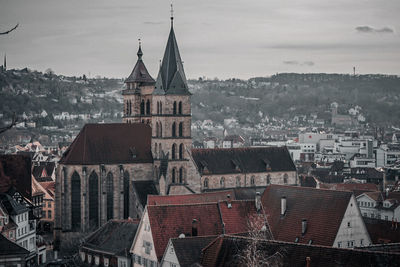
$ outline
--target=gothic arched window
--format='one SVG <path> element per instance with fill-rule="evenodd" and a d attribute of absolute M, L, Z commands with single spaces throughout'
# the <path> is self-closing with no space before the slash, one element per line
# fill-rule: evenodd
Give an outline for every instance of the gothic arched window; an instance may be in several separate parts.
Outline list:
<path fill-rule="evenodd" d="M 180 100 L 178 107 L 178 113 L 181 114 L 182 114 L 182 103 Z"/>
<path fill-rule="evenodd" d="M 160 114 L 162 114 L 162 102 L 160 100 Z"/>
<path fill-rule="evenodd" d="M 180 122 L 179 125 L 179 132 L 178 130 L 179 134 L 179 137 L 182 137 L 183 135 L 183 122 Z"/>
<path fill-rule="evenodd" d="M 174 101 L 173 106 L 173 114 L 176 114 L 177 112 L 177 105 L 176 101 Z"/>
<path fill-rule="evenodd" d="M 79 174 L 75 171 L 72 176 L 71 179 L 71 225 L 73 230 L 75 230 L 79 231 L 81 226 L 81 183 Z"/>
<path fill-rule="evenodd" d="M 113 176 L 111 172 L 110 171 L 107 175 L 106 180 L 106 184 L 107 202 L 107 221 L 111 219 L 113 219 L 113 208 L 114 191 L 113 180 Z"/>
<path fill-rule="evenodd" d="M 97 228 L 99 225 L 99 219 L 98 212 L 99 208 L 98 204 L 99 196 L 99 192 L 98 188 L 99 188 L 98 176 L 94 170 L 90 175 L 89 178 L 89 224 L 90 228 Z"/>
<path fill-rule="evenodd" d="M 183 159 L 184 147 L 183 143 L 182 145 L 181 143 L 179 146 L 179 159 Z"/>
<path fill-rule="evenodd" d="M 140 106 L 140 114 L 143 115 L 145 114 L 145 104 L 144 100 L 142 100 Z"/>
<path fill-rule="evenodd" d="M 159 144 L 155 143 L 154 152 L 155 158 L 158 158 L 158 145 Z"/>
<path fill-rule="evenodd" d="M 132 115 L 132 103 L 130 99 L 129 102 L 129 115 Z"/>
<path fill-rule="evenodd" d="M 220 187 L 223 188 L 225 187 L 225 181 L 224 177 L 221 177 L 220 182 Z"/>
<path fill-rule="evenodd" d="M 151 108 L 150 104 L 150 100 L 147 100 L 146 105 L 146 114 L 149 115 L 150 113 Z"/>
<path fill-rule="evenodd" d="M 241 185 L 241 179 L 238 175 L 236 178 L 236 187 L 240 187 Z"/>
<path fill-rule="evenodd" d="M 172 146 L 171 157 L 172 159 L 176 159 L 176 152 L 177 148 L 176 150 L 176 144 L 173 144 Z"/>
<path fill-rule="evenodd" d="M 160 159 L 162 155 L 161 144 L 160 142 L 158 151 L 159 155 L 159 157 Z"/>
<path fill-rule="evenodd" d="M 130 204 L 129 197 L 129 185 L 130 179 L 129 172 L 127 171 L 124 172 L 123 188 L 124 208 L 124 217 L 122 218 L 127 219 L 129 216 L 129 202 Z"/>
<path fill-rule="evenodd" d="M 208 188 L 209 184 L 209 182 L 208 178 L 205 178 L 203 182 L 203 186 L 204 188 Z"/>
<path fill-rule="evenodd" d="M 161 136 L 159 134 L 159 124 L 160 123 L 156 122 L 156 137 L 157 137 Z"/>
<path fill-rule="evenodd" d="M 288 174 L 285 173 L 283 177 L 283 181 L 285 185 L 286 184 L 288 183 Z"/>
<path fill-rule="evenodd" d="M 172 136 L 172 137 L 176 137 L 176 124 L 177 123 L 173 122 L 172 127 L 172 134 L 171 132 Z"/>
<path fill-rule="evenodd" d="M 250 180 L 250 182 L 251 186 L 255 186 L 255 176 L 252 176 Z"/>
<path fill-rule="evenodd" d="M 267 178 L 267 183 L 268 185 L 271 184 L 271 177 L 268 173 Z"/>
<path fill-rule="evenodd" d="M 163 136 L 162 127 L 162 122 L 160 122 L 159 125 L 160 129 L 159 130 L 159 137 L 162 137 Z"/>
<path fill-rule="evenodd" d="M 175 183 L 176 181 L 176 170 L 174 167 L 172 170 L 172 183 Z"/>
<path fill-rule="evenodd" d="M 182 184 L 183 184 L 184 170 L 182 166 L 179 170 L 179 183 Z"/>

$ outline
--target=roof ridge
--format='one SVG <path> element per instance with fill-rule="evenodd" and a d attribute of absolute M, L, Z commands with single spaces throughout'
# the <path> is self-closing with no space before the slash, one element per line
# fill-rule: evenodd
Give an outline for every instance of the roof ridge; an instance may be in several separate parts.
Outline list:
<path fill-rule="evenodd" d="M 318 188 L 306 187 L 300 186 L 286 185 L 274 184 L 270 184 L 267 188 L 271 186 L 276 187 L 296 188 L 299 188 L 306 191 L 307 190 L 314 191 L 318 191 L 318 190 L 323 191 L 334 192 L 332 193 L 338 192 L 354 194 L 353 193 L 352 191 L 344 190 L 335 190 L 323 188 Z"/>

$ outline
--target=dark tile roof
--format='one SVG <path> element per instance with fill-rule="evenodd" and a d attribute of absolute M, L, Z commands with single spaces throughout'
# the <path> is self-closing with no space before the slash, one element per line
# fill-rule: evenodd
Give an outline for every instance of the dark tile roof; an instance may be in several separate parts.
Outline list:
<path fill-rule="evenodd" d="M 126 256 L 133 241 L 139 224 L 138 221 L 128 220 L 111 220 L 97 230 L 90 236 L 87 239 L 82 246 L 83 249 L 95 250 L 99 250 L 113 255 L 122 255 Z"/>
<path fill-rule="evenodd" d="M 355 249 L 342 249 L 329 247 L 291 243 L 267 240 L 257 240 L 257 256 L 265 258 L 265 262 L 263 266 L 279 266 L 302 267 L 307 266 L 307 257 L 310 261 L 310 266 L 314 266 L 335 267 L 339 266 L 348 267 L 358 267 L 375 266 L 379 267 L 390 266 L 400 266 L 400 254 L 396 253 L 373 252 Z M 254 239 L 238 236 L 224 235 L 226 236 L 220 236 L 203 249 L 203 253 L 201 263 L 203 267 L 212 267 L 227 266 L 231 267 L 238 266 L 245 266 L 249 264 L 240 255 L 251 243 Z"/>
<path fill-rule="evenodd" d="M 299 243 L 308 243 L 311 239 L 313 244 L 329 246 L 332 246 L 338 231 L 352 194 L 351 192 L 319 189 L 304 187 L 273 185 L 269 185 L 262 195 L 262 203 L 270 226 L 274 237 L 276 240 L 292 242 L 297 238 Z M 285 215 L 281 217 L 281 198 L 286 196 L 287 206 Z M 307 220 L 307 231 L 303 236 L 301 233 L 301 226 L 303 218 Z"/>
<path fill-rule="evenodd" d="M 8 214 L 11 215 L 15 215 L 23 213 L 28 211 L 28 208 L 23 204 L 18 202 L 13 198 L 9 195 L 5 193 L 1 193 L 0 196 L 0 200 L 7 211 Z"/>
<path fill-rule="evenodd" d="M 387 221 L 369 218 L 363 217 L 364 221 L 373 244 L 392 243 L 400 243 L 400 222 Z"/>
<path fill-rule="evenodd" d="M 137 55 L 138 55 L 138 59 L 131 73 L 127 79 L 126 78 L 125 83 L 133 82 L 135 83 L 139 83 L 142 85 L 154 85 L 155 81 L 151 76 L 148 71 L 142 59 L 142 55 L 143 55 L 141 48 L 139 45 L 139 49 Z"/>
<path fill-rule="evenodd" d="M 195 237 L 175 238 L 174 237 L 171 241 L 173 245 L 175 253 L 177 257 L 179 262 L 179 266 L 185 267 L 189 267 L 196 263 L 199 263 L 200 261 L 202 249 L 207 246 L 210 242 L 214 240 L 217 236 L 204 236 L 200 237 L 199 236 Z"/>
<path fill-rule="evenodd" d="M 356 197 L 361 194 L 365 192 L 370 192 L 377 191 L 379 190 L 377 185 L 372 183 L 321 183 L 320 186 L 321 189 L 339 190 L 344 191 L 349 191 L 353 192 Z"/>
<path fill-rule="evenodd" d="M 242 187 L 238 188 L 236 187 L 220 189 L 221 188 L 213 189 L 207 189 L 204 191 L 209 193 L 213 192 L 215 193 L 220 192 L 229 191 L 233 191 L 233 194 L 231 194 L 231 199 L 242 200 L 254 200 L 257 192 L 261 194 L 263 193 L 266 187 L 267 186 L 256 186 L 254 187 Z"/>
<path fill-rule="evenodd" d="M 317 183 L 314 177 L 312 176 L 306 176 L 302 175 L 300 176 L 299 177 L 300 185 L 303 187 L 307 187 L 316 188 L 317 184 Z"/>
<path fill-rule="evenodd" d="M 15 187 L 23 196 L 29 199 L 33 198 L 32 197 L 31 176 L 31 159 L 29 156 L 21 155 L 0 155 L 0 193 L 7 192 L 11 187 Z"/>
<path fill-rule="evenodd" d="M 11 257 L 15 255 L 21 256 L 23 257 L 28 256 L 30 252 L 24 248 L 9 240 L 1 234 L 0 235 L 0 254 L 1 258 L 6 257 Z"/>
<path fill-rule="evenodd" d="M 250 173 L 262 172 L 273 171 L 296 171 L 296 168 L 292 160 L 286 147 L 267 147 L 263 148 L 245 148 L 213 149 L 192 149 L 192 156 L 198 168 L 204 175 L 211 174 L 216 174 L 239 173 L 243 172 Z"/>
<path fill-rule="evenodd" d="M 224 190 L 222 191 L 218 191 L 214 192 L 197 194 L 177 195 L 162 196 L 158 195 L 148 195 L 147 200 L 147 205 L 166 205 L 189 204 L 204 203 L 213 202 L 215 203 L 221 200 L 226 200 L 228 193 L 233 201 L 235 197 L 233 190 Z"/>
<path fill-rule="evenodd" d="M 148 205 L 147 208 L 155 250 L 158 260 L 160 261 L 170 238 L 176 238 L 183 234 L 186 236 L 192 236 L 192 223 L 195 218 L 197 221 L 197 230 L 198 236 L 221 235 L 223 227 L 217 203 L 208 203 L 206 204 L 169 205 L 158 205 L 156 206 Z"/>
<path fill-rule="evenodd" d="M 147 203 L 147 199 L 149 195 L 153 195 L 158 194 L 158 190 L 157 189 L 154 181 L 134 181 L 133 184 L 133 186 L 137 196 L 138 196 L 140 204 L 143 206 L 141 207 L 145 207 Z"/>
<path fill-rule="evenodd" d="M 190 95 L 188 88 L 186 77 L 184 71 L 182 60 L 180 55 L 176 39 L 173 27 L 171 25 L 171 28 L 168 39 L 162 62 L 157 79 L 154 94 L 165 94 L 186 95 Z"/>
<path fill-rule="evenodd" d="M 32 173 L 35 178 L 39 181 L 38 179 L 43 177 L 44 178 L 52 175 L 55 170 L 55 162 L 40 162 L 40 165 L 33 166 Z M 47 175 L 46 176 L 42 176 L 42 175 L 44 168 Z"/>
<path fill-rule="evenodd" d="M 140 123 L 133 124 L 123 123 L 113 123 L 111 124 L 86 124 L 64 154 L 60 161 L 60 164 L 75 164 L 79 165 L 102 164 L 144 163 L 152 163 L 153 161 L 151 150 L 151 126 Z"/>

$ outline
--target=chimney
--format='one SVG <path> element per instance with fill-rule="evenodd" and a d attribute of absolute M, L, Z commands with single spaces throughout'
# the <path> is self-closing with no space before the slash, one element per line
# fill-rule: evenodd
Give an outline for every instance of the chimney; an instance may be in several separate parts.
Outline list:
<path fill-rule="evenodd" d="M 310 267 L 311 258 L 310 257 L 306 257 L 306 267 Z"/>
<path fill-rule="evenodd" d="M 285 215 L 286 210 L 287 208 L 286 197 L 284 196 L 282 197 L 281 198 L 281 216 Z"/>
<path fill-rule="evenodd" d="M 258 213 L 261 209 L 261 197 L 260 192 L 256 192 L 255 203 L 256 209 Z"/>
<path fill-rule="evenodd" d="M 302 222 L 302 232 L 301 232 L 303 236 L 306 232 L 307 230 L 307 219 L 303 219 Z"/>
<path fill-rule="evenodd" d="M 232 208 L 231 200 L 230 195 L 229 193 L 227 196 L 227 206 L 228 208 Z"/>
<path fill-rule="evenodd" d="M 193 237 L 198 235 L 197 222 L 199 222 L 195 219 L 193 219 L 192 222 L 192 235 Z"/>

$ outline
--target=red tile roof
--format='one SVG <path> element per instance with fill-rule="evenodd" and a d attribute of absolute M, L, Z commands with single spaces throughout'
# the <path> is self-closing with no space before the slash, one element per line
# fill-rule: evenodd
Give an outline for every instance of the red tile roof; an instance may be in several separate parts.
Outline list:
<path fill-rule="evenodd" d="M 250 148 L 231 148 L 225 149 L 221 148 L 217 149 L 192 149 L 192 156 L 198 168 L 201 172 L 208 170 L 207 174 L 218 174 L 237 173 L 244 172 L 251 173 L 271 171 L 296 171 L 296 168 L 286 147 L 270 147 L 256 148 L 252 147 Z"/>
<path fill-rule="evenodd" d="M 158 195 L 147 195 L 147 205 L 157 205 L 180 204 L 189 204 L 202 203 L 217 202 L 221 200 L 226 200 L 228 193 L 233 201 L 235 199 L 235 195 L 233 190 L 225 190 L 223 191 L 197 194 L 177 195 L 162 196 Z"/>
<path fill-rule="evenodd" d="M 364 221 L 373 244 L 390 243 L 400 243 L 400 222 L 391 221 L 387 221 L 363 217 Z"/>
<path fill-rule="evenodd" d="M 151 150 L 151 126 L 140 123 L 133 124 L 121 123 L 114 123 L 112 124 L 86 124 L 70 146 L 64 154 L 60 161 L 61 164 L 76 164 L 80 165 L 101 164 L 143 163 L 152 163 L 153 161 Z"/>
<path fill-rule="evenodd" d="M 292 242 L 297 238 L 299 243 L 307 243 L 312 239 L 312 244 L 332 246 L 338 231 L 339 227 L 352 195 L 352 192 L 329 190 L 317 189 L 302 187 L 274 185 L 269 185 L 262 195 L 262 204 L 274 237 L 277 240 Z M 281 198 L 286 196 L 287 208 L 285 215 L 281 216 Z M 302 220 L 307 219 L 307 232 L 303 235 L 301 234 L 302 228 Z"/>
<path fill-rule="evenodd" d="M 242 201 L 236 200 L 238 201 L 230 201 L 232 207 L 228 209 L 228 202 L 226 201 L 220 202 L 219 204 L 222 216 L 222 219 L 225 225 L 225 233 L 230 234 L 239 233 L 243 233 L 247 232 L 252 231 L 250 222 L 257 213 L 254 200 L 248 200 Z"/>
<path fill-rule="evenodd" d="M 217 203 L 209 203 L 207 204 L 170 205 L 147 206 L 147 207 L 153 240 L 158 261 L 161 261 L 162 256 L 170 238 L 176 238 L 183 234 L 186 236 L 192 236 L 192 225 L 193 219 L 197 219 L 197 230 L 198 236 L 217 235 L 222 234 L 222 228 L 223 228 Z"/>
<path fill-rule="evenodd" d="M 342 190 L 340 191 L 352 191 L 356 197 L 360 195 L 365 192 L 368 192 L 379 191 L 379 189 L 377 185 L 372 183 L 363 183 L 365 184 L 357 183 L 321 183 L 320 186 L 321 189 Z"/>

